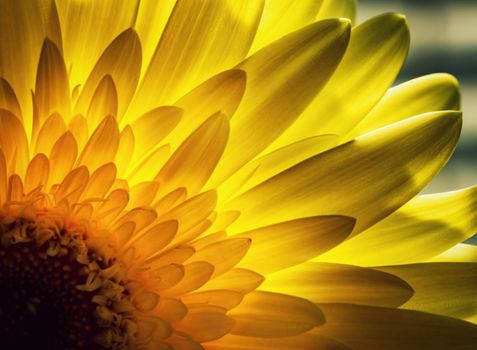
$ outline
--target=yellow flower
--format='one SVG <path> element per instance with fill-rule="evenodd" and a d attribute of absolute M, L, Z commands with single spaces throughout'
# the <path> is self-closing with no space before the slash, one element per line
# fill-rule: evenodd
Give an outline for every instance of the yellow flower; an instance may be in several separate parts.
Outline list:
<path fill-rule="evenodd" d="M 178 350 L 301 349 L 471 349 L 477 342 L 476 315 L 477 266 L 475 262 L 476 249 L 458 244 L 477 231 L 477 188 L 426 196 L 417 195 L 448 160 L 458 140 L 461 124 L 457 80 L 446 74 L 433 74 L 390 88 L 405 59 L 410 42 L 404 15 L 384 14 L 352 27 L 355 5 L 351 0 L 296 1 L 194 0 L 170 1 L 0 0 L 0 340 L 2 349 L 174 349 Z"/>

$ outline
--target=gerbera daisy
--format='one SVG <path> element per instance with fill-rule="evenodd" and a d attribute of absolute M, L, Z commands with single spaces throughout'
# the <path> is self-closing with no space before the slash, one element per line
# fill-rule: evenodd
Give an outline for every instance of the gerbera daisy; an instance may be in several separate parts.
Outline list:
<path fill-rule="evenodd" d="M 160 1 L 0 0 L 0 340 L 2 349 L 230 349 L 472 349 L 477 342 L 476 312 L 477 264 L 460 262 L 459 243 L 477 230 L 477 188 L 426 196 L 417 195 L 447 161 L 458 140 L 461 124 L 457 80 L 446 74 L 433 74 L 390 88 L 405 59 L 410 39 L 404 15 L 384 14 L 353 27 L 354 1 L 280 1 L 196 0 Z"/>

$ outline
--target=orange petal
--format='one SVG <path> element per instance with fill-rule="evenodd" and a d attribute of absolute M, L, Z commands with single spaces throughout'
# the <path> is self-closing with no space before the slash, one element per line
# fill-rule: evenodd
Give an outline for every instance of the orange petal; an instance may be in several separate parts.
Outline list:
<path fill-rule="evenodd" d="M 14 91 L 10 85 L 5 79 L 0 77 L 0 108 L 8 110 L 13 114 L 21 121 L 22 117 L 21 108 L 17 98 Z"/>
<path fill-rule="evenodd" d="M 38 107 L 39 121 L 41 126 L 43 122 L 50 114 L 56 112 L 65 118 L 69 118 L 71 109 L 70 93 L 69 88 L 69 82 L 64 61 L 61 53 L 57 46 L 48 38 L 44 40 L 39 61 L 35 89 L 36 102 Z"/>
<path fill-rule="evenodd" d="M 246 254 L 251 244 L 251 239 L 247 238 L 230 238 L 232 239 L 223 240 L 209 245 L 197 251 L 189 261 L 206 261 L 210 263 L 214 266 L 214 276 L 217 276 L 226 272 L 233 268 Z"/>
<path fill-rule="evenodd" d="M 87 166 L 91 170 L 95 170 L 102 165 L 111 162 L 113 162 L 119 145 L 119 133 L 118 126 L 115 119 L 112 117 L 106 117 L 103 121 L 96 129 L 88 141 L 78 160 L 78 164 Z"/>
<path fill-rule="evenodd" d="M 225 289 L 235 291 L 246 294 L 256 289 L 264 280 L 263 276 L 251 270 L 244 269 L 240 268 L 235 268 L 218 277 L 210 280 L 202 289 L 203 290 Z"/>
<path fill-rule="evenodd" d="M 77 144 L 75 139 L 71 132 L 66 132 L 57 140 L 53 146 L 49 156 L 51 173 L 50 178 L 50 185 L 60 183 L 63 179 L 70 171 L 76 159 L 77 153 Z"/>
<path fill-rule="evenodd" d="M 0 147 L 3 151 L 7 165 L 9 173 L 13 173 L 16 172 L 20 174 L 24 173 L 28 164 L 28 143 L 24 128 L 19 119 L 10 112 L 0 108 Z"/>
<path fill-rule="evenodd" d="M 171 288 L 163 291 L 164 295 L 181 295 L 195 290 L 199 288 L 203 285 L 209 280 L 213 273 L 214 269 L 213 265 L 206 262 L 201 261 L 197 261 L 186 265 L 184 265 L 184 276 L 180 282 Z"/>
<path fill-rule="evenodd" d="M 232 328 L 234 324 L 234 321 L 226 315 L 221 313 L 209 312 L 189 312 L 181 321 L 176 324 L 176 329 L 189 335 L 195 340 L 199 342 L 205 342 L 217 339 L 228 333 Z"/>
<path fill-rule="evenodd" d="M 30 162 L 26 172 L 24 188 L 26 193 L 27 193 L 35 189 L 39 186 L 43 189 L 47 185 L 48 181 L 49 169 L 49 161 L 47 157 L 43 154 L 39 153 Z"/>
<path fill-rule="evenodd" d="M 47 118 L 43 125 L 42 125 L 37 137 L 36 142 L 35 153 L 40 153 L 49 154 L 52 148 L 55 143 L 66 131 L 66 126 L 64 121 L 64 117 L 59 114 L 55 112 Z"/>

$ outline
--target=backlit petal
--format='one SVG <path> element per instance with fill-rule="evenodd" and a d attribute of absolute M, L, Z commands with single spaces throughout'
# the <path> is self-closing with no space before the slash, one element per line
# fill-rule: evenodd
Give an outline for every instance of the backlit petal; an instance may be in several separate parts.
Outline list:
<path fill-rule="evenodd" d="M 443 166 L 453 151 L 460 132 L 461 124 L 460 112 L 435 112 L 412 118 L 387 128 L 381 129 L 336 148 L 308 159 L 266 181 L 229 202 L 226 207 L 240 208 L 242 214 L 234 224 L 240 229 L 246 229 L 273 222 L 287 220 L 296 217 L 324 215 L 332 213 L 354 217 L 357 221 L 354 233 L 358 233 L 394 211 L 418 193 Z"/>

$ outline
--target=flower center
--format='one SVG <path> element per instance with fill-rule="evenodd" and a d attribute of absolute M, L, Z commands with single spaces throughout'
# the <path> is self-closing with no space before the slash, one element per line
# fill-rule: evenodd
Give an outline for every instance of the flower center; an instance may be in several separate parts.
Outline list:
<path fill-rule="evenodd" d="M 118 268 L 113 261 L 107 261 L 87 247 L 82 231 L 62 228 L 50 215 L 35 215 L 35 219 L 15 218 L 2 214 L 0 220 L 0 339 L 3 349 L 27 349 L 42 348 L 55 350 L 78 349 L 92 350 L 110 348 L 127 349 L 133 341 L 134 318 L 127 308 L 128 293 L 117 273 Z"/>

